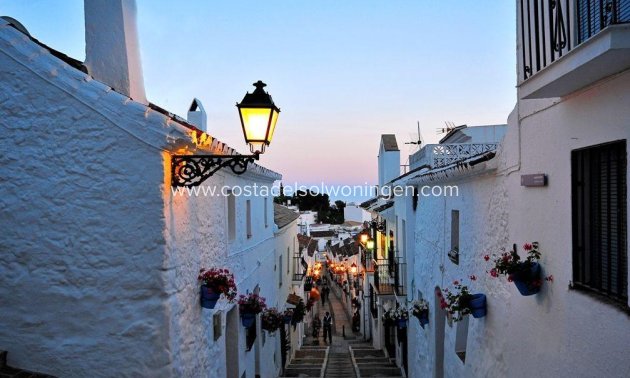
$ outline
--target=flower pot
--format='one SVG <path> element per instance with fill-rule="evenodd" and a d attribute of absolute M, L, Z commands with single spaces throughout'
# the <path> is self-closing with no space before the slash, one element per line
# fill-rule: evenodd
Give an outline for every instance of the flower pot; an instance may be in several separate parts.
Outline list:
<path fill-rule="evenodd" d="M 397 321 L 397 325 L 399 329 L 402 329 L 407 328 L 407 319 L 398 319 Z"/>
<path fill-rule="evenodd" d="M 540 291 L 540 286 L 535 283 L 540 280 L 541 272 L 541 267 L 539 263 L 534 263 L 527 269 L 522 270 L 512 273 L 511 276 L 513 281 L 521 295 L 526 296 L 534 295 Z"/>
<path fill-rule="evenodd" d="M 200 299 L 202 308 L 213 309 L 220 298 L 220 294 L 215 293 L 211 289 L 204 285 L 202 285 L 200 289 Z"/>
<path fill-rule="evenodd" d="M 487 312 L 486 309 L 486 296 L 483 294 L 473 294 L 469 301 L 468 306 L 470 310 L 473 317 L 476 318 L 480 318 L 485 317 Z"/>
<path fill-rule="evenodd" d="M 310 283 L 305 283 L 304 286 L 304 291 L 307 292 L 311 291 L 312 289 L 312 284 Z"/>
<path fill-rule="evenodd" d="M 250 328 L 255 322 L 256 318 L 256 314 L 252 313 L 242 313 L 241 316 L 242 325 L 246 328 Z"/>
<path fill-rule="evenodd" d="M 424 328 L 425 325 L 429 323 L 429 312 L 427 311 L 423 311 L 416 315 L 416 316 L 418 319 L 422 328 Z"/>

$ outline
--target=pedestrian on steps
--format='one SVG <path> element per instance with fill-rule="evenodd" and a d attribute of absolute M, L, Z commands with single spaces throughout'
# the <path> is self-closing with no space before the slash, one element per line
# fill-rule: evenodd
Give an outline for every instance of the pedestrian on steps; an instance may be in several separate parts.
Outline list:
<path fill-rule="evenodd" d="M 323 319 L 324 339 L 325 343 L 328 337 L 328 343 L 332 345 L 332 318 L 331 314 L 327 311 Z"/>

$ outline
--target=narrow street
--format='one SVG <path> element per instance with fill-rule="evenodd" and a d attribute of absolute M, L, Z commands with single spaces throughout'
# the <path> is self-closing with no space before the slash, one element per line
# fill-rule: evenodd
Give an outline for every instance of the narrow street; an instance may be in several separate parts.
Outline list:
<path fill-rule="evenodd" d="M 322 370 L 313 376 L 321 376 L 323 370 L 323 377 L 339 378 L 360 377 L 401 377 L 400 370 L 380 350 L 376 350 L 368 343 L 364 341 L 361 334 L 352 332 L 351 319 L 346 312 L 341 298 L 335 294 L 337 290 L 333 288 L 327 301 L 323 305 L 321 300 L 314 306 L 313 310 L 321 320 L 328 310 L 333 318 L 332 343 L 328 344 L 323 338 L 323 330 L 322 328 L 316 341 L 312 336 L 312 330 L 309 325 L 306 330 L 308 336 L 304 339 L 304 346 L 296 353 L 296 357 L 291 362 L 291 366 L 296 366 L 305 361 L 320 362 L 324 351 L 329 350 L 323 361 Z M 291 373 L 284 376 L 293 376 Z"/>

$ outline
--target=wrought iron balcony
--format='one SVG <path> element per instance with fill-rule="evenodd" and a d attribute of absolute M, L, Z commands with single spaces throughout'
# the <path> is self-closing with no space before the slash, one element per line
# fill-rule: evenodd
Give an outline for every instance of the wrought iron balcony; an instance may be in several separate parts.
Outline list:
<path fill-rule="evenodd" d="M 429 144 L 423 147 L 422 149 L 410 156 L 410 164 L 412 170 L 423 165 L 428 165 L 434 168 L 440 167 L 490 151 L 494 151 L 497 147 L 497 143 L 463 143 L 459 144 Z"/>
<path fill-rule="evenodd" d="M 630 0 L 519 0 L 518 7 L 519 19 L 520 65 L 519 82 L 526 82 L 531 78 L 538 76 L 537 73 L 559 60 L 578 47 L 591 39 L 612 25 L 630 23 Z M 568 64 L 567 71 L 554 73 L 554 77 L 545 79 L 536 87 L 526 90 L 524 98 L 539 98 L 563 96 L 586 85 L 574 77 L 587 76 L 585 72 L 602 71 L 604 73 L 590 77 L 591 82 L 624 69 L 627 65 L 628 52 L 616 50 L 629 48 L 623 42 L 629 32 L 620 30 L 620 34 L 600 43 L 591 54 L 585 54 L 582 58 Z M 575 75 L 564 78 L 567 82 L 554 83 L 553 81 L 571 73 Z M 594 66 L 586 67 L 585 64 L 596 61 L 604 67 Z"/>
<path fill-rule="evenodd" d="M 292 280 L 295 282 L 301 282 L 303 279 L 305 275 L 306 269 L 304 266 L 306 264 L 304 260 L 301 255 L 302 254 L 296 253 L 293 257 L 293 275 Z"/>
<path fill-rule="evenodd" d="M 382 259 L 374 260 L 374 286 L 378 292 L 379 295 L 390 295 L 405 296 L 406 294 L 405 284 L 406 280 L 406 264 L 402 258 L 397 257 L 393 259 Z"/>

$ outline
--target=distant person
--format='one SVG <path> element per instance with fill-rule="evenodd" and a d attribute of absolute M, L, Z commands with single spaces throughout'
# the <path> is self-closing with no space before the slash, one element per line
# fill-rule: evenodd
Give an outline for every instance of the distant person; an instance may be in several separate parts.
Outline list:
<path fill-rule="evenodd" d="M 317 339 L 319 336 L 319 330 L 321 327 L 321 322 L 318 315 L 316 313 L 312 321 L 312 334 L 313 338 Z"/>
<path fill-rule="evenodd" d="M 327 311 L 323 319 L 324 339 L 325 343 L 327 339 L 328 337 L 328 343 L 332 344 L 332 318 L 331 314 Z"/>

